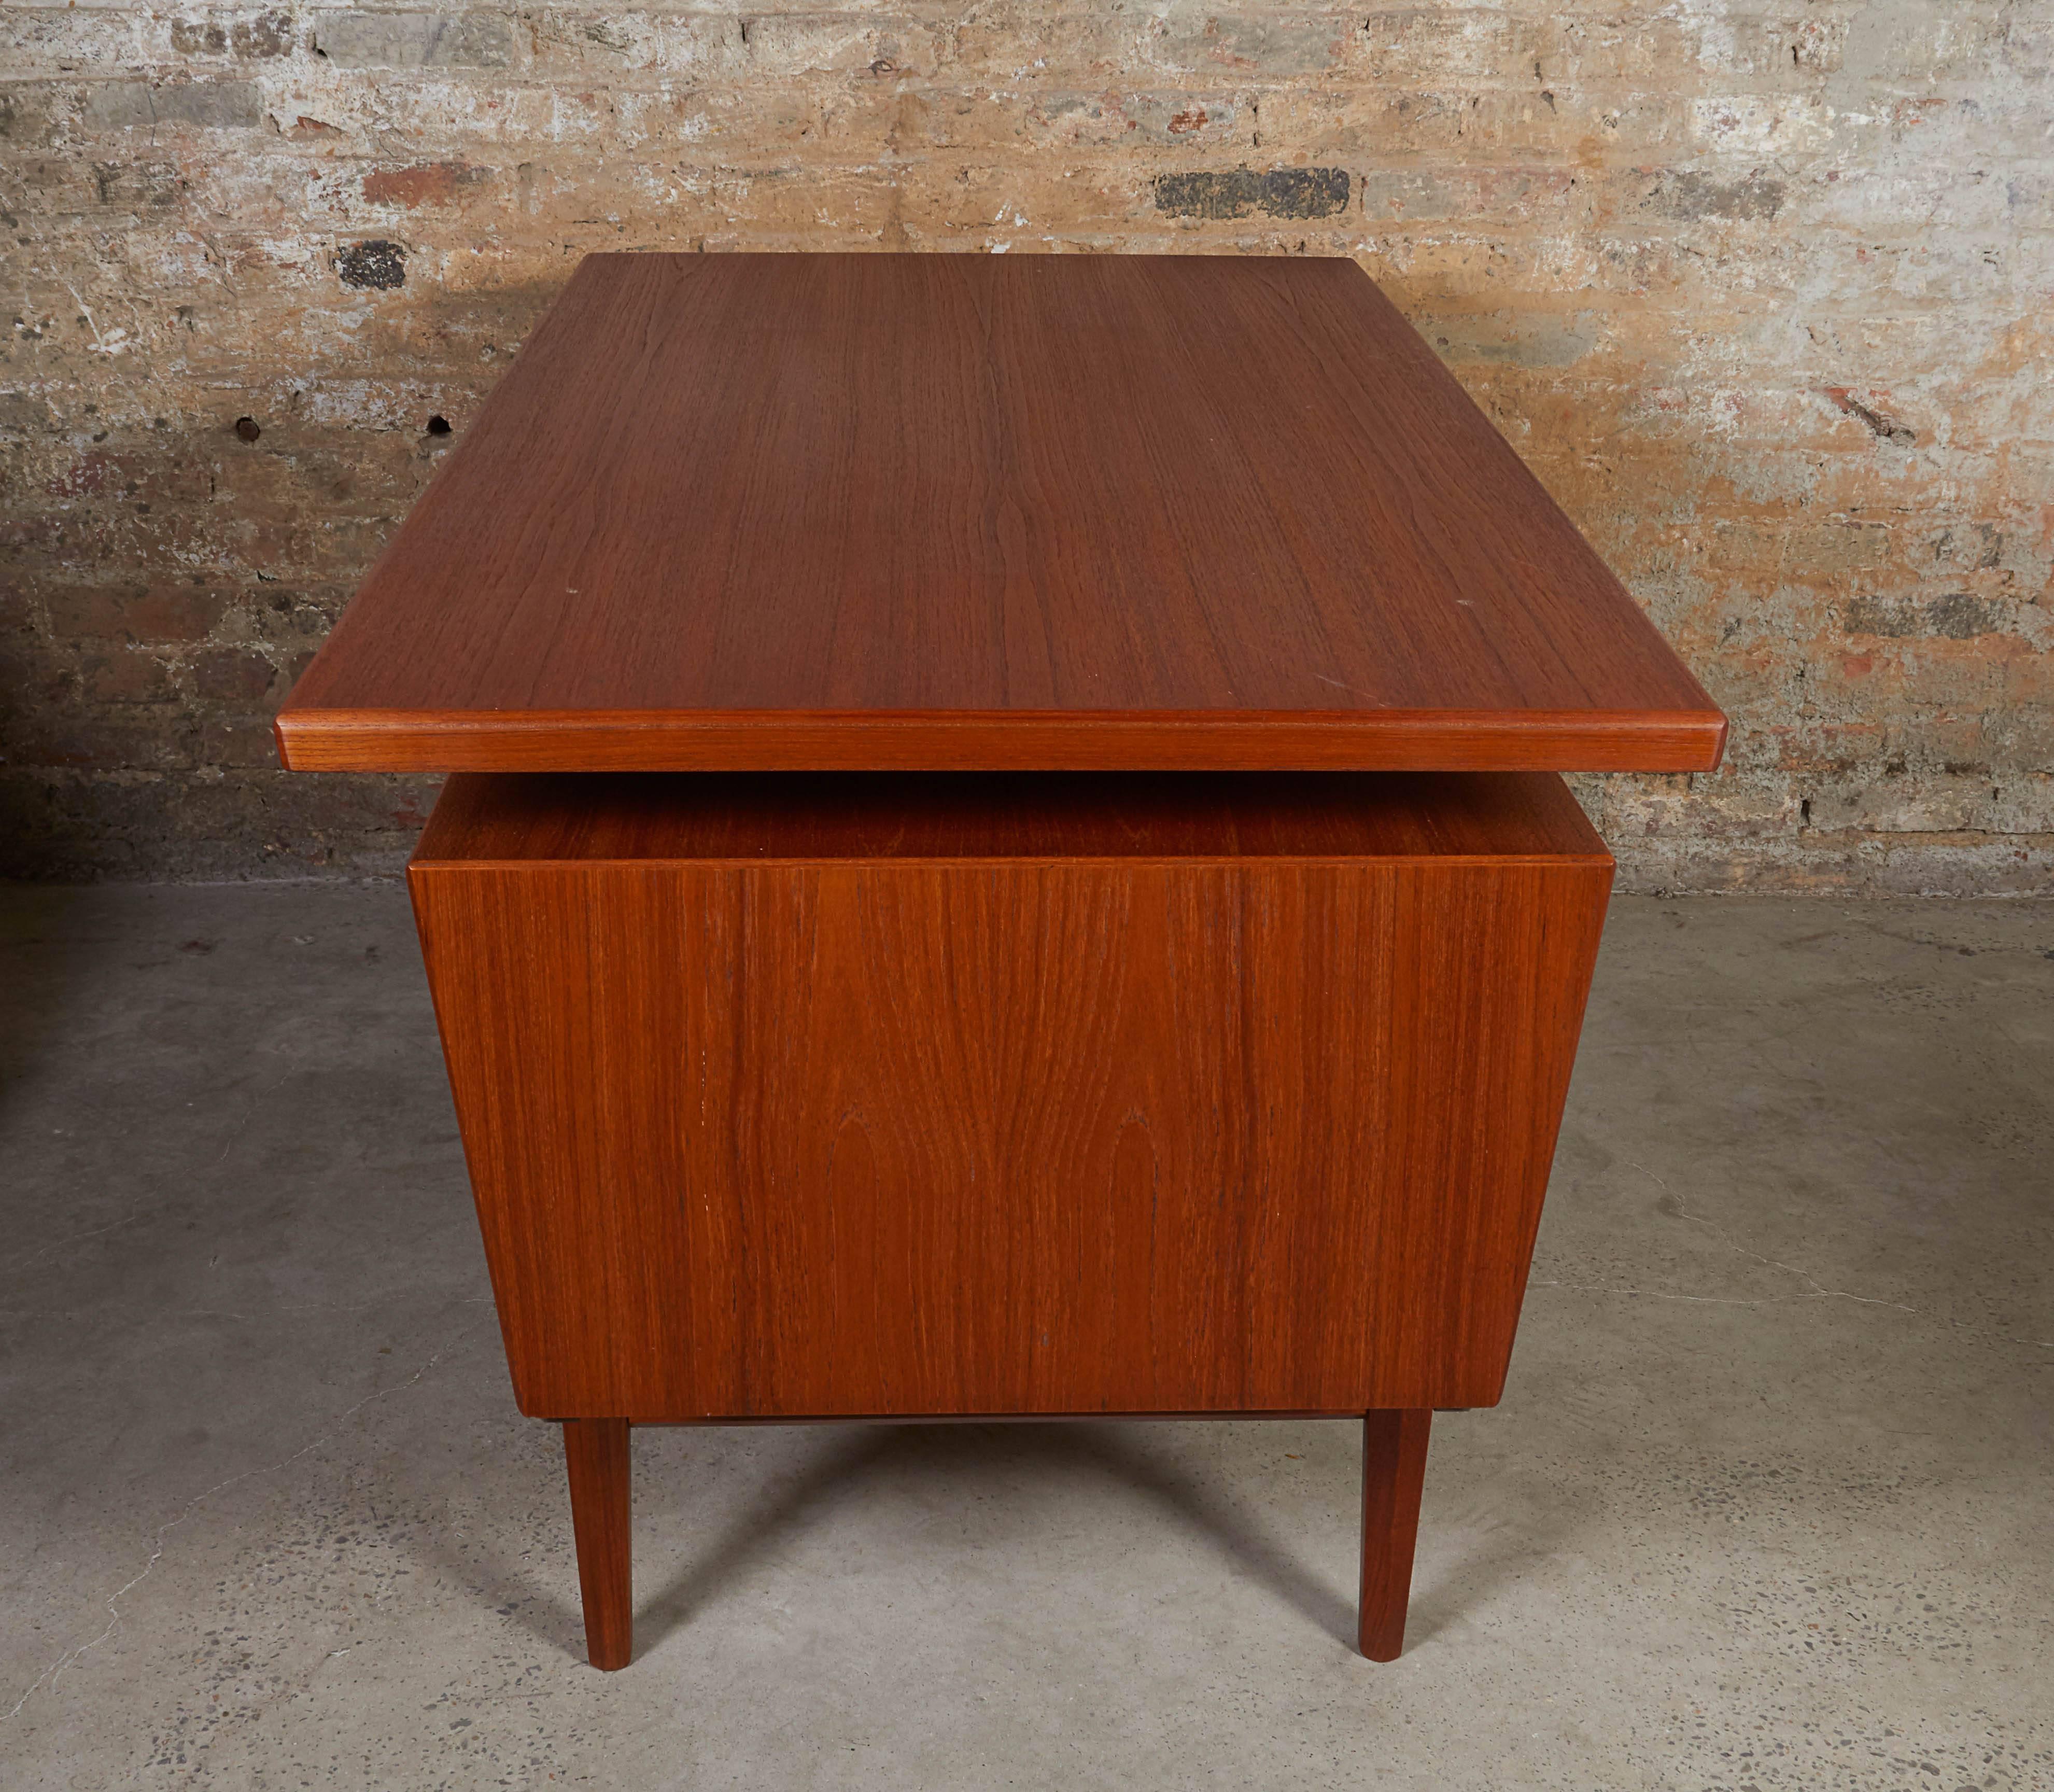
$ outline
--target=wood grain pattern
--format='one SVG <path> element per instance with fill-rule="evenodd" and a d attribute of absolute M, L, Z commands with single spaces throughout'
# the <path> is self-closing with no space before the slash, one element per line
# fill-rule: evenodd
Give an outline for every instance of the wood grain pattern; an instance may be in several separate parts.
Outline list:
<path fill-rule="evenodd" d="M 635 786 L 592 798 L 593 779 L 453 780 L 410 876 L 518 1401 L 532 1415 L 663 1420 L 778 1415 L 1340 1410 L 1493 1404 L 1501 1388 L 1611 876 L 1609 858 L 1556 780 L 1342 778 L 1293 799 L 1280 778 L 1267 833 L 1234 839 L 1232 780 L 1209 799 L 1186 790 L 1176 827 L 1216 832 L 1212 849 L 1179 857 L 1150 850 L 1146 805 L 1029 801 L 965 857 L 789 857 L 809 779 L 720 781 L 724 817 Z M 635 843 L 632 857 L 524 857 L 509 840 L 576 841 L 596 802 Z M 922 781 L 879 780 L 851 845 L 896 801 L 907 841 L 946 838 L 962 821 L 921 817 Z M 1354 837 L 1419 841 L 1400 853 L 1336 849 L 1344 786 L 1355 789 Z M 1497 811 L 1507 856 L 1482 854 Z"/>
<path fill-rule="evenodd" d="M 1369 1412 L 1363 1424 L 1363 1510 L 1358 1642 L 1362 1653 L 1372 1661 L 1387 1662 L 1399 1659 L 1403 1649 L 1432 1413 L 1430 1409 Z"/>
<path fill-rule="evenodd" d="M 1303 258 L 646 254 L 588 258 L 377 565 L 277 719 L 281 755 L 293 768 L 396 770 L 1336 768 L 1706 770 L 1718 760 L 1724 719 L 1627 593 L 1418 336 L 1352 262 Z"/>
<path fill-rule="evenodd" d="M 626 1668 L 632 1655 L 632 1486 L 629 1425 L 616 1419 L 576 1419 L 562 1424 L 588 1658 L 593 1667 L 608 1671 Z"/>
<path fill-rule="evenodd" d="M 803 776 L 522 774 L 452 776 L 416 846 L 415 867 L 557 861 L 689 861 L 742 864 L 841 861 L 1249 859 L 1418 857 L 1608 862 L 1604 847 L 1556 778 L 1517 774 L 880 774 L 836 773 Z"/>

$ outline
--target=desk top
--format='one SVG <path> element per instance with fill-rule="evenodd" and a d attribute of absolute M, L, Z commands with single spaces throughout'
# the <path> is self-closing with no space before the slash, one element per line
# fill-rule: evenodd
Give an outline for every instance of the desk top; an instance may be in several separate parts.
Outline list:
<path fill-rule="evenodd" d="M 1706 770 L 1718 763 L 1725 719 L 1620 585 L 1402 316 L 1351 261 L 1241 258 L 601 254 L 585 260 L 384 553 L 277 719 L 282 760 L 295 770 L 1161 769 Z"/>

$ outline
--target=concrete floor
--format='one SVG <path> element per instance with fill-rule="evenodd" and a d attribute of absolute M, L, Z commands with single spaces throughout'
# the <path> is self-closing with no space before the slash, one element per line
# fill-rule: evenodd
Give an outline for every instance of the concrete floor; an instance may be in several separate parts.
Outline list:
<path fill-rule="evenodd" d="M 613 1676 L 584 1667 L 557 1439 L 513 1409 L 404 897 L 395 887 L 134 888 L 0 892 L 4 1485 L 0 1485 L 0 1783 L 12 1791 L 125 1786 L 1102 1787 L 2054 1787 L 2054 905 L 1620 900 L 1614 911 L 1506 1400 L 1436 1424 L 1407 1657 L 1378 1668 L 1351 1653 L 1358 1435 L 1338 1423 L 671 1430 L 637 1437 L 638 1663 Z"/>

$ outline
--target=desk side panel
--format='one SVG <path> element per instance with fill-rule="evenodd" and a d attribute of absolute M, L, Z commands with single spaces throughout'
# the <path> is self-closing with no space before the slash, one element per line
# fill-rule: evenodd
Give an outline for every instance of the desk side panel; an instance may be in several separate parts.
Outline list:
<path fill-rule="evenodd" d="M 1320 1409 L 1492 1404 L 1501 1392 L 1611 877 L 1608 864 L 1365 860 L 1328 863 L 421 866 L 412 873 L 418 913 L 518 1399 L 532 1415 L 653 1420 L 787 1415 Z"/>

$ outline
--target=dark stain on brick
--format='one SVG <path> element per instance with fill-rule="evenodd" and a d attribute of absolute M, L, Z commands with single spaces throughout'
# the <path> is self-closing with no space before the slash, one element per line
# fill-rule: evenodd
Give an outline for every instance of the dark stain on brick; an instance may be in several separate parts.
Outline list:
<path fill-rule="evenodd" d="M 1257 210 L 1261 179 L 1253 171 L 1244 168 L 1226 173 L 1202 171 L 1171 173 L 1157 176 L 1154 183 L 1155 200 L 1158 211 L 1174 215 L 1217 219 L 1245 217 Z"/>
<path fill-rule="evenodd" d="M 1907 447 L 1915 445 L 1917 439 L 1914 431 L 1854 398 L 1847 388 L 1824 388 L 1825 393 L 1844 414 L 1854 416 L 1865 424 L 1878 439 Z"/>
<path fill-rule="evenodd" d="M 1737 182 L 1720 183 L 1698 171 L 1664 171 L 1644 202 L 1647 207 L 1662 215 L 1686 222 L 1710 218 L 1737 220 L 1772 219 L 1779 211 L 1785 197 L 1784 183 L 1752 173 Z"/>
<path fill-rule="evenodd" d="M 1245 167 L 1226 171 L 1204 171 L 1162 174 L 1153 183 L 1157 211 L 1174 216 L 1218 220 L 1244 218 L 1257 214 L 1285 219 L 1316 219 L 1336 215 L 1348 207 L 1351 187 L 1350 175 L 1343 169 L 1328 167 L 1273 169 L 1261 174 Z"/>
<path fill-rule="evenodd" d="M 361 289 L 393 289 L 403 286 L 405 278 L 404 250 L 399 244 L 384 239 L 371 239 L 345 246 L 337 258 L 337 270 L 344 285 Z"/>
<path fill-rule="evenodd" d="M 1847 632 L 1894 638 L 1927 636 L 1963 640 L 2005 631 L 2010 618 L 2003 602 L 1959 591 L 1923 603 L 1912 599 L 1868 597 L 1854 598 L 1846 606 L 1843 620 Z"/>
<path fill-rule="evenodd" d="M 1263 178 L 1262 208 L 1273 216 L 1293 219 L 1313 219 L 1339 214 L 1348 207 L 1351 188 L 1350 177 L 1343 169 L 1327 168 L 1274 170 Z"/>

